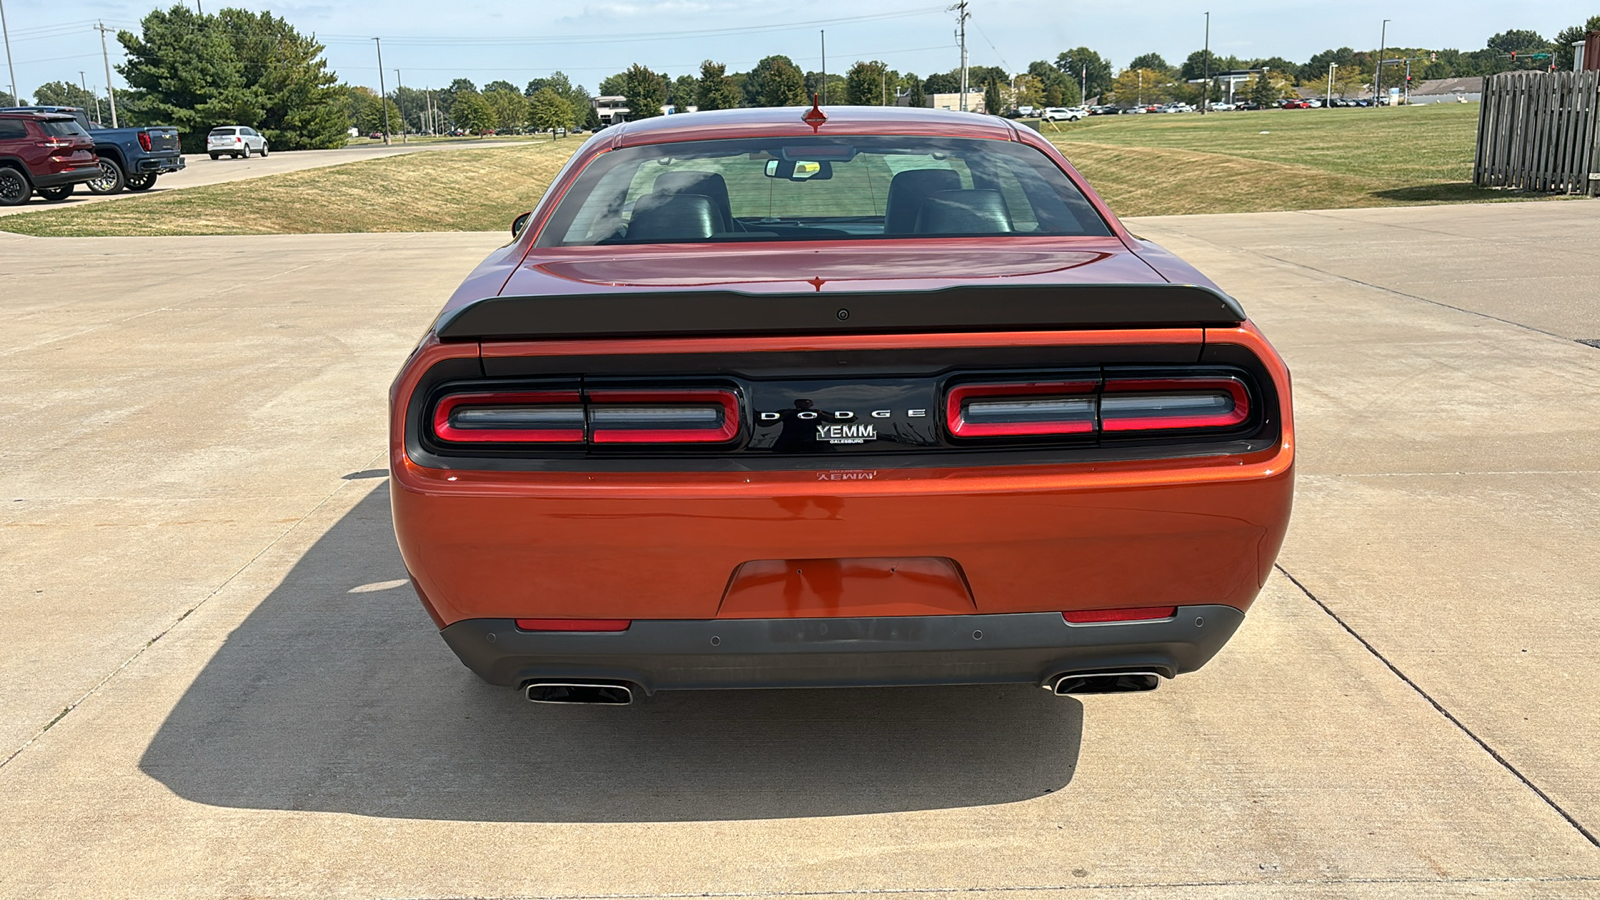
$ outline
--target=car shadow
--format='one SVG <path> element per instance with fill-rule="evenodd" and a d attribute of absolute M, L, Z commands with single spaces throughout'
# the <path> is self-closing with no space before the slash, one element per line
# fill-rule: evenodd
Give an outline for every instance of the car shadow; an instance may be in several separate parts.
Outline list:
<path fill-rule="evenodd" d="M 187 800 L 224 807 L 339 812 L 381 817 L 486 821 L 591 822 L 722 820 L 833 816 L 986 805 L 1025 800 L 1063 788 L 1073 779 L 1082 731 L 1082 705 L 1029 686 L 663 693 L 631 707 L 566 707 L 530 705 L 514 691 L 482 683 L 455 659 L 412 593 L 394 542 L 386 485 L 380 485 L 322 537 L 224 643 L 170 713 L 142 757 L 141 770 Z"/>

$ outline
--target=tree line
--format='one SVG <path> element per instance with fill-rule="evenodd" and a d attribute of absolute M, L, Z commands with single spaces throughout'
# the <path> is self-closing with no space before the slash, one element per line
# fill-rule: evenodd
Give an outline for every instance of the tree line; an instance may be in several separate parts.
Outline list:
<path fill-rule="evenodd" d="M 558 71 L 521 87 L 500 79 L 479 87 L 462 77 L 440 90 L 397 87 L 382 98 L 371 88 L 341 83 L 326 62 L 324 46 L 272 13 L 229 8 L 205 15 L 180 4 L 145 15 L 138 31 L 117 33 L 127 59 L 116 67 L 130 86 L 117 94 L 120 118 L 131 124 L 174 125 L 182 132 L 185 152 L 201 152 L 206 131 L 217 125 L 248 125 L 262 132 L 276 150 L 342 147 L 349 132 L 504 131 L 592 128 L 600 125 L 589 91 Z M 968 89 L 981 92 L 988 112 L 1019 106 L 1072 106 L 1094 98 L 1123 105 L 1200 99 L 1201 86 L 1189 83 L 1211 72 L 1258 70 L 1244 94 L 1264 103 L 1309 84 L 1326 85 L 1341 96 L 1370 89 L 1378 53 L 1346 47 L 1321 51 L 1302 63 L 1278 57 L 1245 59 L 1196 51 L 1174 66 L 1157 53 L 1140 54 L 1120 70 L 1093 49 L 1079 46 L 1013 74 L 992 66 L 969 66 Z M 671 76 L 638 63 L 598 82 L 599 95 L 626 97 L 631 119 L 660 115 L 665 107 L 715 109 L 806 105 L 814 95 L 834 104 L 927 106 L 933 95 L 960 91 L 960 69 L 926 75 L 897 71 L 881 60 L 858 60 L 840 73 L 807 71 L 785 55 L 769 55 L 746 72 L 730 72 L 724 63 L 706 59 L 697 75 Z M 1571 43 L 1600 28 L 1598 15 L 1547 38 L 1535 31 L 1514 29 L 1494 34 L 1481 50 L 1387 48 L 1384 60 L 1408 60 L 1414 80 L 1485 75 L 1512 69 L 1572 68 Z M 97 96 L 70 82 L 50 82 L 34 91 L 34 103 L 96 108 Z M 1406 73 L 1402 65 L 1387 64 L 1383 84 L 1401 86 Z M 1223 88 L 1213 83 L 1212 100 L 1222 99 Z M 0 91 L 0 105 L 17 102 Z"/>

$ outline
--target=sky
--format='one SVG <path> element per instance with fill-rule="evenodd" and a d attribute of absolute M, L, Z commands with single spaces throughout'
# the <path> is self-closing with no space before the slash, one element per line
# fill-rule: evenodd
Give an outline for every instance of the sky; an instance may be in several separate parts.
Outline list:
<path fill-rule="evenodd" d="M 372 36 L 382 37 L 385 84 L 393 90 L 396 68 L 407 87 L 440 87 L 461 76 L 480 85 L 501 78 L 520 85 L 558 69 L 592 90 L 602 78 L 638 62 L 674 76 L 695 72 L 704 58 L 725 62 L 731 71 L 746 71 L 765 55 L 785 54 L 809 71 L 821 68 L 821 30 L 826 30 L 827 70 L 841 73 L 857 59 L 882 59 L 897 71 L 927 74 L 959 66 L 954 14 L 944 4 L 906 0 L 777 2 L 773 0 L 526 0 L 519 2 L 471 0 L 345 0 L 337 3 L 198 0 L 207 12 L 229 5 L 270 11 L 324 41 L 329 62 L 342 81 L 378 86 L 378 65 Z M 1244 57 L 1282 56 L 1299 62 L 1322 50 L 1342 46 L 1376 49 L 1385 17 L 1390 45 L 1477 49 L 1494 33 L 1513 28 L 1536 30 L 1546 37 L 1600 12 L 1600 2 L 1457 0 L 1422 2 L 1247 0 L 1211 7 L 1211 47 L 1216 54 Z M 971 0 L 968 45 L 970 65 L 997 65 L 1014 72 L 1076 46 L 1090 46 L 1120 67 L 1139 54 L 1155 51 L 1176 64 L 1205 42 L 1205 1 L 1185 3 L 1157 0 L 1088 4 L 1059 0 Z M 16 78 L 25 96 L 47 80 L 85 81 L 100 94 L 106 79 L 96 21 L 131 31 L 156 4 L 115 0 L 3 0 Z M 108 42 L 113 66 L 121 59 L 114 34 Z M 0 69 L 0 84 L 9 86 L 10 74 Z"/>

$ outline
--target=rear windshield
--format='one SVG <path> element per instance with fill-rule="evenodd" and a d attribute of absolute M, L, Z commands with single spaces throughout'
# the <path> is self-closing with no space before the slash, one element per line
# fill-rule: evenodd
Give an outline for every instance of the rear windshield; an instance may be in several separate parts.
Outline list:
<path fill-rule="evenodd" d="M 1011 142 L 983 139 L 895 136 L 863 136 L 846 138 L 800 137 L 685 142 L 645 146 L 604 153 L 588 166 L 560 202 L 538 240 L 540 246 L 727 241 L 821 240 L 1022 235 L 1105 236 L 1110 229 L 1066 175 L 1037 149 Z"/>
<path fill-rule="evenodd" d="M 46 135 L 58 137 L 87 136 L 87 132 L 74 120 L 41 120 L 39 124 Z"/>
<path fill-rule="evenodd" d="M 232 136 L 236 134 L 237 130 L 236 128 L 229 127 L 227 128 L 215 128 L 210 132 L 210 136 Z"/>

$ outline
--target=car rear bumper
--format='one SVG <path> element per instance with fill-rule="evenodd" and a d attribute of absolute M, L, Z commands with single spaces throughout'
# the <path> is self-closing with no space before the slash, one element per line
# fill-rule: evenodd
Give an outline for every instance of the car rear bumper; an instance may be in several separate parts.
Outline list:
<path fill-rule="evenodd" d="M 90 165 L 47 174 L 35 174 L 30 177 L 35 188 L 48 188 L 81 183 L 96 179 L 102 174 L 97 162 Z"/>
<path fill-rule="evenodd" d="M 1198 670 L 1220 650 L 1243 621 L 1244 613 L 1226 605 L 1179 606 L 1175 617 L 1160 620 L 1084 625 L 1067 624 L 1059 613 L 790 619 L 635 620 L 625 632 L 524 632 L 510 619 L 472 619 L 453 623 L 440 634 L 468 668 L 493 685 L 519 686 L 534 680 L 586 680 L 631 683 L 645 690 L 936 685 L 999 683 L 1047 683 L 1060 674 L 1101 671 L 1153 671 L 1167 677 Z"/>
<path fill-rule="evenodd" d="M 186 160 L 181 156 L 174 157 L 150 157 L 139 160 L 137 164 L 137 172 L 144 174 L 161 174 L 179 171 L 186 168 Z"/>

